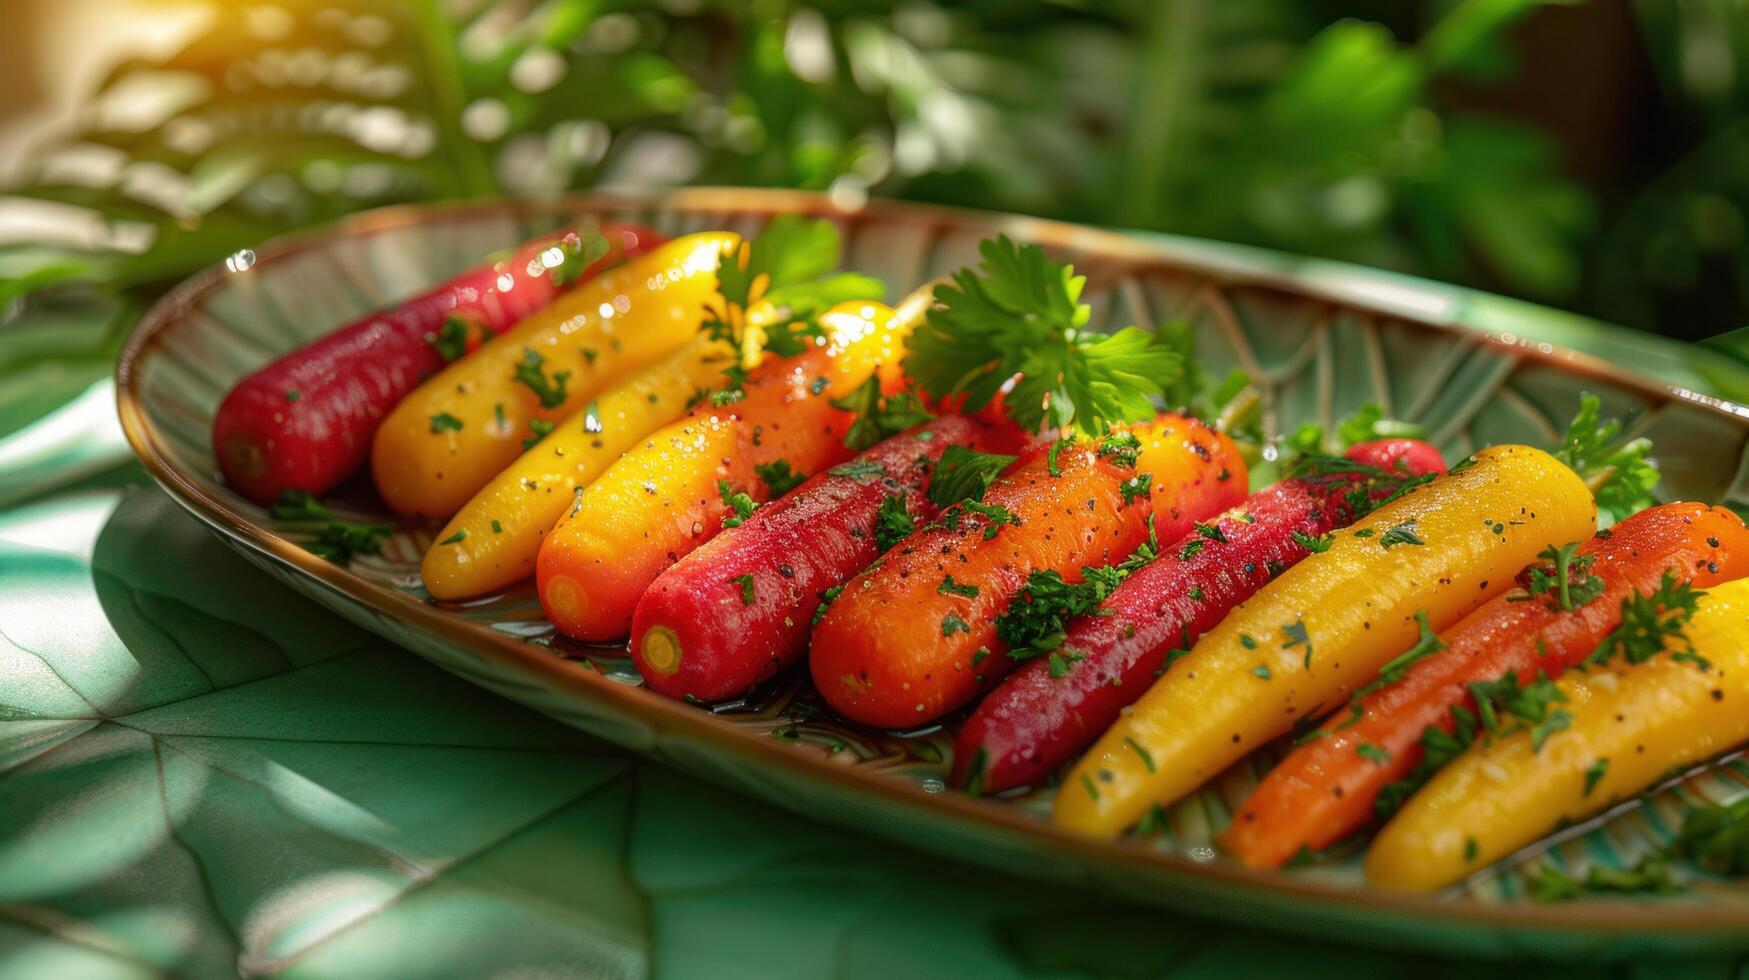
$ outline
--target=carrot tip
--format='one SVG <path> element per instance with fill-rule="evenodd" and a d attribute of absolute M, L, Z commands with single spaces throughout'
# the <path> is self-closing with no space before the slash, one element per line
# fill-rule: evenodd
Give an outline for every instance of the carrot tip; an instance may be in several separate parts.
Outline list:
<path fill-rule="evenodd" d="M 664 626 L 656 626 L 645 632 L 639 644 L 642 665 L 645 669 L 664 676 L 670 676 L 678 670 L 683 654 L 679 639 L 671 628 Z"/>

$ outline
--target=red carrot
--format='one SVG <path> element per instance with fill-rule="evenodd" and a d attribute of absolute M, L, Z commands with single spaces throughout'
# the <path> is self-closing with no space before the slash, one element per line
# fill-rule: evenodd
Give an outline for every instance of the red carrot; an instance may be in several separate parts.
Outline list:
<path fill-rule="evenodd" d="M 817 689 L 839 712 L 856 721 L 890 728 L 926 723 L 976 696 L 1012 668 L 1008 642 L 1021 628 L 999 630 L 999 621 L 1019 597 L 1029 608 L 1023 618 L 1041 627 L 1057 602 L 1045 592 L 1079 584 L 1087 569 L 1123 562 L 1147 536 L 1150 512 L 1157 532 L 1176 537 L 1196 521 L 1235 503 L 1246 485 L 1245 467 L 1231 441 L 1194 419 L 1169 415 L 1133 430 L 1141 445 L 1126 461 L 1088 441 L 1033 453 L 998 477 L 976 506 L 962 504 L 894 549 L 851 581 L 815 629 L 810 662 Z"/>
<path fill-rule="evenodd" d="M 956 783 L 977 792 L 996 792 L 1041 781 L 1105 731 L 1168 665 L 1172 650 L 1188 650 L 1195 639 L 1272 578 L 1310 553 L 1320 536 L 1358 516 L 1347 495 L 1363 481 L 1359 473 L 1286 480 L 1256 494 L 1229 514 L 1160 547 L 1160 558 L 1133 573 L 1094 613 L 1072 623 L 1061 645 L 1067 655 L 1079 658 L 1065 674 L 1060 658 L 1054 665 L 1042 657 L 1026 664 L 981 703 L 959 732 L 954 753 Z M 1392 440 L 1353 446 L 1348 458 L 1364 465 L 1407 475 L 1444 471 L 1436 449 L 1414 440 Z M 1391 492 L 1401 481 L 1373 480 L 1374 499 Z"/>
<path fill-rule="evenodd" d="M 376 312 L 281 357 L 240 381 L 225 397 L 214 419 L 213 446 L 226 482 L 258 503 L 271 503 L 287 489 L 323 494 L 355 472 L 366 459 L 377 424 L 399 401 L 444 364 L 550 302 L 565 287 L 660 241 L 660 237 L 645 229 L 623 226 L 608 230 L 609 253 L 569 280 L 551 273 L 549 267 L 565 268 L 549 254 L 583 247 L 577 236 L 547 236 L 521 246 L 509 258 L 478 265 L 391 309 Z"/>
<path fill-rule="evenodd" d="M 1435 639 L 1431 633 L 1380 679 L 1386 682 L 1337 712 L 1267 776 L 1236 815 L 1220 842 L 1247 865 L 1279 866 L 1304 848 L 1318 850 L 1368 825 L 1378 805 L 1412 790 L 1432 772 L 1420 765 L 1426 757 L 1424 733 L 1437 732 L 1434 741 L 1456 743 L 1457 710 L 1475 711 L 1473 684 L 1496 682 L 1512 674 L 1515 688 L 1544 675 L 1552 678 L 1591 655 L 1622 620 L 1623 600 L 1659 589 L 1668 576 L 1701 588 L 1749 574 L 1749 530 L 1731 511 L 1696 503 L 1672 503 L 1640 511 L 1565 555 L 1556 550 L 1551 566 L 1529 570 L 1520 583 L 1535 586 L 1537 595 L 1522 588 L 1495 597 Z"/>
<path fill-rule="evenodd" d="M 936 517 L 938 509 L 924 492 L 926 477 L 945 448 L 958 445 L 982 452 L 1015 452 L 1023 438 L 1012 426 L 947 415 L 883 441 L 848 462 L 818 474 L 787 495 L 758 509 L 740 526 L 728 529 L 662 573 L 639 602 L 632 623 L 632 656 L 650 688 L 671 697 L 715 701 L 741 693 L 804 656 L 812 623 L 823 600 L 895 541 Z"/>

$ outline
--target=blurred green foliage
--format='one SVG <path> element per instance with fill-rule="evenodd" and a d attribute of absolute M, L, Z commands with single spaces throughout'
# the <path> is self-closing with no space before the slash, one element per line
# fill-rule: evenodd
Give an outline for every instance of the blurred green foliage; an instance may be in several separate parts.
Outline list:
<path fill-rule="evenodd" d="M 1749 281 L 1739 219 L 1749 191 L 1748 82 L 1730 72 L 1749 37 L 1733 0 L 1645 1 L 1642 13 L 1672 103 L 1705 134 L 1694 153 L 1656 180 L 1616 227 L 1602 228 L 1592 193 L 1561 174 L 1551 140 L 1524 123 L 1454 109 L 1447 91 L 1509 77 L 1515 60 L 1503 33 L 1548 0 L 1417 0 L 1413 39 L 1368 20 L 1333 18 L 1285 0 L 940 0 L 936 2 L 659 0 L 251 0 L 216 4 L 208 25 L 170 58 L 117 64 L 102 83 L 87 123 L 41 153 L 29 181 L 11 193 L 92 208 L 108 220 L 113 239 L 96 246 L 0 246 L 0 304 L 72 281 L 137 304 L 189 271 L 267 236 L 380 203 L 503 194 L 538 195 L 597 185 L 746 184 L 828 189 L 846 199 L 890 195 L 1233 240 L 1490 285 L 1551 301 L 1575 301 L 1594 262 L 1603 291 L 1629 322 L 1654 320 L 1664 291 L 1682 294 L 1724 250 L 1733 284 Z M 1696 43 L 1716 58 L 1694 67 Z"/>

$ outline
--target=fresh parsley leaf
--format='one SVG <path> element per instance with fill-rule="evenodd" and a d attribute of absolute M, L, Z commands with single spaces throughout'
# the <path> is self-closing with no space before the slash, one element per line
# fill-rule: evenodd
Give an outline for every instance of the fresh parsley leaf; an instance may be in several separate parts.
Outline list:
<path fill-rule="evenodd" d="M 1035 570 L 1029 576 L 1026 586 L 996 622 L 997 635 L 1009 647 L 1008 656 L 1016 660 L 1030 659 L 1060 647 L 1069 621 L 1093 611 L 1109 594 L 1116 584 L 1111 574 L 1094 574 L 1094 569 L 1084 568 L 1082 581 L 1070 584 L 1056 570 Z"/>
<path fill-rule="evenodd" d="M 536 396 L 542 408 L 553 409 L 561 407 L 567 399 L 567 385 L 570 371 L 557 371 L 549 379 L 542 369 L 545 359 L 539 352 L 525 346 L 523 360 L 515 366 L 514 380 L 528 387 Z"/>
<path fill-rule="evenodd" d="M 1540 671 L 1535 679 L 1521 686 L 1514 672 L 1509 670 L 1493 681 L 1472 682 L 1467 687 L 1477 704 L 1477 716 L 1484 730 L 1492 736 L 1507 734 L 1527 728 L 1531 731 L 1533 753 L 1540 750 L 1544 740 L 1554 732 L 1567 727 L 1571 720 L 1570 712 L 1555 706 L 1568 700 L 1556 683 Z M 1516 719 L 1517 723 L 1510 729 L 1504 727 L 1505 718 Z"/>
<path fill-rule="evenodd" d="M 1624 442 L 1617 441 L 1623 427 L 1619 420 L 1600 423 L 1601 401 L 1591 393 L 1582 393 L 1580 408 L 1555 455 L 1581 476 L 1592 490 L 1601 511 L 1614 523 L 1654 503 L 1651 492 L 1659 480 L 1658 468 L 1647 457 L 1652 448 L 1649 440 L 1642 438 Z"/>
<path fill-rule="evenodd" d="M 870 460 L 855 460 L 832 467 L 828 472 L 831 476 L 853 479 L 859 483 L 866 484 L 885 477 L 885 470 L 881 465 Z"/>
<path fill-rule="evenodd" d="M 877 512 L 874 528 L 874 536 L 878 549 L 884 552 L 911 535 L 915 529 L 915 521 L 908 509 L 908 500 L 902 492 L 884 497 Z"/>
<path fill-rule="evenodd" d="M 945 507 L 962 500 L 981 500 L 985 491 L 998 475 L 1018 458 L 1010 455 L 981 453 L 959 445 L 952 445 L 945 450 L 937 463 L 931 478 L 928 493 L 929 499 L 938 506 Z"/>
<path fill-rule="evenodd" d="M 1134 503 L 1136 499 L 1147 497 L 1151 489 L 1152 474 L 1148 472 L 1142 472 L 1120 484 L 1119 488 L 1123 503 L 1126 507 Z"/>
<path fill-rule="evenodd" d="M 1599 757 L 1585 770 L 1583 796 L 1589 797 L 1596 785 L 1606 775 L 1610 760 L 1606 757 Z"/>
<path fill-rule="evenodd" d="M 1381 821 L 1387 820 L 1422 786 L 1438 772 L 1473 744 L 1478 730 L 1478 720 L 1474 713 L 1461 706 L 1452 706 L 1452 725 L 1449 731 L 1437 724 L 1426 726 L 1418 741 L 1422 751 L 1422 758 L 1405 778 L 1388 783 L 1374 800 L 1374 812 Z"/>
<path fill-rule="evenodd" d="M 854 413 L 855 417 L 845 437 L 846 446 L 857 453 L 887 438 L 930 420 L 932 416 L 913 392 L 904 391 L 889 397 L 882 397 L 879 377 L 872 376 L 843 399 L 832 400 L 832 407 Z"/>
<path fill-rule="evenodd" d="M 782 496 L 806 480 L 806 476 L 795 471 L 787 460 L 780 459 L 770 463 L 754 465 L 755 473 L 768 489 L 770 498 L 774 499 Z"/>
<path fill-rule="evenodd" d="M 1014 376 L 1020 375 L 1005 400 L 1011 418 L 1023 428 L 1036 431 L 1047 424 L 1097 435 L 1116 423 L 1153 418 L 1153 397 L 1165 395 L 1164 385 L 1175 382 L 1183 371 L 1182 358 L 1147 332 L 1131 326 L 1109 336 L 1088 330 L 1091 309 L 1078 301 L 1085 281 L 1068 265 L 1049 261 L 1039 246 L 1021 246 L 1002 236 L 980 243 L 980 270 L 962 269 L 935 291 L 936 306 L 909 339 L 905 369 L 927 393 L 939 397 L 965 395 L 964 409 L 974 412 L 989 404 Z"/>
<path fill-rule="evenodd" d="M 970 633 L 970 626 L 966 621 L 956 614 L 950 612 L 943 618 L 941 626 L 941 635 L 946 638 L 958 632 Z"/>
<path fill-rule="evenodd" d="M 323 559 L 337 563 L 345 563 L 355 554 L 380 554 L 382 544 L 393 531 L 394 525 L 386 523 L 367 524 L 335 519 L 331 510 L 306 490 L 284 490 L 270 511 L 276 519 L 287 521 L 323 521 L 316 531 L 316 540 L 305 545 L 307 549 Z"/>
<path fill-rule="evenodd" d="M 1140 439 L 1132 431 L 1107 435 L 1097 444 L 1096 455 L 1111 462 L 1115 465 L 1124 468 L 1133 468 L 1137 463 L 1141 449 Z"/>
<path fill-rule="evenodd" d="M 1363 743 L 1356 748 L 1356 755 L 1382 766 L 1390 761 L 1390 753 L 1382 747 L 1369 743 Z"/>
<path fill-rule="evenodd" d="M 441 412 L 430 416 L 430 432 L 434 434 L 449 431 L 461 431 L 463 427 L 463 422 L 455 416 L 446 412 Z"/>
<path fill-rule="evenodd" d="M 1053 442 L 1047 453 L 1047 470 L 1050 476 L 1056 478 L 1062 475 L 1059 459 L 1062 450 L 1073 446 L 1075 441 L 1070 437 L 1064 437 Z"/>
<path fill-rule="evenodd" d="M 282 491 L 278 499 L 271 509 L 272 517 L 281 520 L 324 520 L 332 517 L 332 511 L 307 490 L 287 489 Z"/>
<path fill-rule="evenodd" d="M 1327 552 L 1333 544 L 1335 539 L 1334 534 L 1329 533 L 1318 536 L 1308 535 L 1296 529 L 1291 532 L 1292 539 L 1310 552 L 1315 553 Z"/>

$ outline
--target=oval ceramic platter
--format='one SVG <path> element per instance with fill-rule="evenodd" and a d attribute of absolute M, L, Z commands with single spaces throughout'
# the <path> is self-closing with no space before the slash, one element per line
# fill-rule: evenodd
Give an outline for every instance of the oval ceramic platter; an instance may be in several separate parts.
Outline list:
<path fill-rule="evenodd" d="M 773 214 L 795 211 L 834 218 L 846 242 L 846 266 L 882 277 L 898 292 L 974 261 L 977 241 L 998 231 L 1043 245 L 1086 275 L 1096 323 L 1156 325 L 1176 318 L 1194 323 L 1211 369 L 1244 368 L 1260 387 L 1271 434 L 1308 419 L 1328 425 L 1368 401 L 1426 428 L 1448 458 L 1500 441 L 1552 445 L 1585 389 L 1657 444 L 1665 497 L 1749 504 L 1744 464 L 1749 411 L 1697 392 L 1706 366 L 1692 350 L 1532 307 L 1392 276 L 1175 239 L 1143 239 L 1037 220 L 875 202 L 848 212 L 815 195 L 787 191 L 689 190 L 658 198 L 600 197 L 370 212 L 324 232 L 270 244 L 187 281 L 151 310 L 118 365 L 120 414 L 131 443 L 157 481 L 234 547 L 287 584 L 462 677 L 629 748 L 814 817 L 881 833 L 921 848 L 1047 880 L 1075 880 L 1171 908 L 1356 941 L 1483 952 L 1567 955 L 1749 945 L 1749 887 L 1685 869 L 1692 886 L 1679 897 L 1532 902 L 1527 884 L 1541 862 L 1578 873 L 1593 864 L 1626 867 L 1668 839 L 1687 800 L 1726 801 L 1749 793 L 1749 763 L 1729 760 L 1690 774 L 1434 898 L 1406 899 L 1368 890 L 1352 853 L 1294 870 L 1260 874 L 1227 862 L 1209 845 L 1268 760 L 1250 760 L 1174 808 L 1165 834 L 1101 844 L 1064 835 L 1047 824 L 1048 792 L 984 801 L 944 788 L 952 725 L 896 734 L 846 726 L 823 711 L 801 672 L 791 671 L 742 701 L 705 710 L 642 690 L 623 650 L 574 645 L 555 636 L 529 587 L 461 605 L 437 605 L 421 587 L 417 564 L 435 529 L 402 525 L 380 554 L 335 566 L 300 547 L 300 534 L 223 486 L 207 443 L 214 409 L 231 384 L 272 357 L 477 261 L 479 256 L 588 215 L 645 223 L 670 234 L 724 227 L 750 234 Z M 362 485 L 330 501 L 354 520 L 389 519 Z M 1040 911 L 1050 908 L 1050 888 L 1040 885 Z M 1656 378 L 1619 366 L 1629 360 Z"/>

